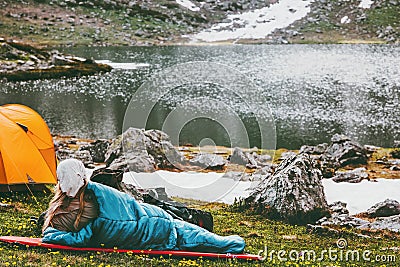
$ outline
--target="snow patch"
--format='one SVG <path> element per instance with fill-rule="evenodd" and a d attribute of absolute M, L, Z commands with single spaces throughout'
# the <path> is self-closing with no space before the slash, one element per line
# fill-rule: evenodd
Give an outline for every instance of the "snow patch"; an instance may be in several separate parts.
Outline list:
<path fill-rule="evenodd" d="M 251 190 L 257 186 L 257 182 L 239 181 L 235 181 L 230 178 L 224 177 L 222 173 L 208 172 L 210 173 L 186 172 L 181 172 L 157 171 L 153 173 L 133 173 L 135 172 L 124 173 L 123 182 L 145 188 L 165 187 L 168 195 L 205 201 L 217 201 L 229 204 L 233 203 L 235 198 L 244 197 L 249 196 Z M 322 182 L 328 205 L 336 201 L 341 201 L 347 203 L 347 207 L 351 215 L 365 211 L 376 203 L 381 202 L 388 198 L 396 200 L 400 202 L 400 179 L 378 179 L 374 182 L 365 180 L 360 183 L 337 183 L 329 179 L 323 179 Z"/>
<path fill-rule="evenodd" d="M 198 12 L 199 10 L 200 12 L 200 8 L 195 5 L 195 4 L 188 0 L 176 0 L 177 3 L 182 6 L 192 11 Z"/>
<path fill-rule="evenodd" d="M 330 204 L 336 201 L 341 201 L 347 203 L 347 207 L 351 215 L 366 211 L 370 207 L 379 202 L 381 202 L 388 198 L 396 200 L 400 202 L 400 180 L 393 179 L 377 179 L 377 182 L 368 181 L 364 180 L 359 183 L 337 183 L 329 179 L 323 179 L 322 181 L 327 201 Z"/>
<path fill-rule="evenodd" d="M 233 203 L 235 198 L 246 197 L 250 194 L 248 189 L 255 183 L 249 182 L 242 182 L 236 181 L 230 178 L 223 177 L 224 173 L 219 173 L 211 172 L 207 173 L 191 172 L 181 172 L 181 173 L 165 171 L 157 171 L 153 173 L 140 173 L 130 172 L 124 174 L 123 182 L 145 188 L 165 187 L 168 196 L 176 196 L 186 198 L 212 202 L 216 201 L 231 204 Z"/>
<path fill-rule="evenodd" d="M 340 22 L 342 23 L 340 24 L 347 24 L 351 22 L 351 20 L 348 16 L 344 16 L 344 18 L 343 16 Z"/>
<path fill-rule="evenodd" d="M 191 36 L 193 41 L 203 41 L 210 42 L 240 39 L 257 39 L 264 38 L 277 29 L 284 28 L 290 25 L 294 22 L 306 16 L 310 11 L 310 3 L 315 0 L 305 0 L 301 1 L 297 0 L 282 0 L 277 3 L 267 7 L 239 14 L 228 15 L 224 22 L 215 25 L 210 28 L 199 33 Z"/>
<path fill-rule="evenodd" d="M 374 2 L 373 0 L 361 0 L 359 5 L 358 7 L 366 9 L 370 8 Z"/>
<path fill-rule="evenodd" d="M 106 64 L 110 66 L 114 69 L 120 69 L 131 70 L 145 67 L 149 67 L 151 65 L 144 63 L 121 63 L 113 62 L 109 60 L 96 60 L 96 63 Z"/>

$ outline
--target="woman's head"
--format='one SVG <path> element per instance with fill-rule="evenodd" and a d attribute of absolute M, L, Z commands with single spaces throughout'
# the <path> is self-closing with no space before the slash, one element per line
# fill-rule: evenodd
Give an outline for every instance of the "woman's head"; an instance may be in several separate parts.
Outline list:
<path fill-rule="evenodd" d="M 75 197 L 79 190 L 79 189 L 83 187 L 86 182 L 86 171 L 84 166 L 82 162 L 76 159 L 66 159 L 59 164 L 57 168 L 57 175 L 58 183 L 60 190 L 64 193 L 69 197 Z"/>
<path fill-rule="evenodd" d="M 74 224 L 75 228 L 77 228 L 83 211 L 84 205 L 84 191 L 87 185 L 86 172 L 85 168 L 82 162 L 78 160 L 74 159 L 66 159 L 59 164 L 57 168 L 57 175 L 58 183 L 55 189 L 55 194 L 53 198 L 50 202 L 43 227 L 43 231 L 49 226 L 52 219 L 57 209 L 61 207 L 66 207 L 70 204 L 71 199 L 79 196 L 80 206 L 78 215 Z"/>

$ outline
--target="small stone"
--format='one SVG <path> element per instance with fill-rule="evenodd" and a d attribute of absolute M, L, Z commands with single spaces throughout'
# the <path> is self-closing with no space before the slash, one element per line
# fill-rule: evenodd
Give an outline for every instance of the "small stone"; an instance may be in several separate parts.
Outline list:
<path fill-rule="evenodd" d="M 213 154 L 201 153 L 194 157 L 190 162 L 193 165 L 208 169 L 222 169 L 225 165 L 225 161 L 221 156 Z"/>
<path fill-rule="evenodd" d="M 89 151 L 76 151 L 69 149 L 66 148 L 62 149 L 58 149 L 56 153 L 59 160 L 64 160 L 70 158 L 74 158 L 79 160 L 82 161 L 85 166 L 87 166 L 93 163 L 93 161 Z"/>
<path fill-rule="evenodd" d="M 10 204 L 0 203 L 0 211 L 8 210 L 15 207 L 13 206 L 15 205 Z"/>
<path fill-rule="evenodd" d="M 400 215 L 392 215 L 394 216 L 386 217 L 378 217 L 374 222 L 368 223 L 358 227 L 358 228 L 363 229 L 370 229 L 387 230 L 395 232 L 400 232 Z"/>
<path fill-rule="evenodd" d="M 307 224 L 307 226 L 306 228 L 308 233 L 316 234 L 321 235 L 335 235 L 339 234 L 339 232 L 338 230 L 323 226 L 317 225 Z"/>
<path fill-rule="evenodd" d="M 348 136 L 340 134 L 336 134 L 332 136 L 331 141 L 333 143 L 343 143 L 347 141 L 351 141 L 351 140 Z"/>
<path fill-rule="evenodd" d="M 377 203 L 367 210 L 366 213 L 370 218 L 382 217 L 386 217 L 400 214 L 400 203 L 396 200 L 390 199 L 386 199 L 385 201 Z"/>
<path fill-rule="evenodd" d="M 363 167 L 361 168 L 357 168 L 353 170 L 344 172 L 336 172 L 334 178 L 333 176 L 332 180 L 337 183 L 343 182 L 354 183 L 358 183 L 365 179 L 368 179 L 368 173 L 364 172 L 367 170 Z"/>

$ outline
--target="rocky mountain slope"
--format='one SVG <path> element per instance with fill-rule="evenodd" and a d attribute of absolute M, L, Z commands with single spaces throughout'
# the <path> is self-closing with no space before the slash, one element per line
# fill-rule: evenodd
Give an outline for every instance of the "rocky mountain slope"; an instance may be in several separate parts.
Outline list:
<path fill-rule="evenodd" d="M 87 1 L 65 0 L 0 0 L 0 32 L 3 37 L 48 45 L 113 45 L 158 44 L 166 42 L 174 42 L 179 39 L 181 35 L 192 33 L 224 18 L 226 13 L 259 8 L 270 5 L 268 1 L 255 0 L 249 1 L 245 0 L 231 1 L 209 0 L 205 2 L 182 0 L 178 1 L 162 0 L 138 0 L 134 1 L 124 0 L 95 0 Z"/>
<path fill-rule="evenodd" d="M 332 43 L 343 42 L 345 43 L 374 42 L 395 43 L 400 41 L 400 1 L 396 0 L 382 0 L 370 1 L 348 0 L 337 0 L 333 1 L 323 0 L 315 0 L 311 5 L 311 11 L 307 16 L 295 22 L 289 27 L 285 29 L 276 30 L 273 36 L 276 39 L 286 40 L 294 43 Z"/>
<path fill-rule="evenodd" d="M 51 45 L 140 45 L 184 43 L 191 40 L 190 35 L 210 28 L 216 23 L 226 21 L 229 15 L 255 10 L 270 6 L 281 1 L 273 0 L 264 1 L 258 0 L 236 0 L 232 1 L 218 0 L 95 0 L 88 1 L 69 0 L 0 0 L 0 37 L 28 42 L 34 42 L 44 46 Z M 306 16 L 283 29 L 276 29 L 273 33 L 258 40 L 244 39 L 239 40 L 245 43 L 253 42 L 262 43 L 268 42 L 277 43 L 329 43 L 352 42 L 373 42 L 396 43 L 400 38 L 400 0 L 377 0 L 373 1 L 357 0 L 313 0 L 310 5 L 310 11 Z M 231 31 L 243 26 L 232 23 Z M 288 7 L 292 13 L 299 11 Z"/>

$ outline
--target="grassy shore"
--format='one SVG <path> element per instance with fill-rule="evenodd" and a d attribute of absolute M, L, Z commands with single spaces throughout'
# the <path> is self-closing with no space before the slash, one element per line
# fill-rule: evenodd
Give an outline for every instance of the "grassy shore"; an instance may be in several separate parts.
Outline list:
<path fill-rule="evenodd" d="M 344 255 L 342 262 L 339 258 L 332 260 L 326 255 L 322 261 L 306 259 L 280 261 L 275 251 L 272 257 L 263 262 L 240 262 L 233 260 L 177 259 L 162 257 L 150 257 L 120 253 L 67 252 L 0 243 L 0 266 L 152 266 L 400 266 L 400 235 L 387 232 L 380 232 L 368 233 L 354 230 L 338 229 L 337 233 L 324 233 L 318 234 L 308 233 L 305 226 L 294 226 L 279 222 L 273 221 L 254 215 L 234 212 L 230 206 L 217 203 L 203 203 L 195 201 L 188 201 L 191 206 L 208 210 L 213 214 L 215 222 L 215 232 L 222 235 L 237 234 L 242 236 L 246 241 L 246 252 L 256 254 L 267 246 L 267 255 L 273 251 L 284 250 L 288 253 L 292 251 L 292 260 L 303 250 L 315 250 L 318 259 L 323 250 L 336 250 L 340 258 L 340 251 L 336 243 L 339 238 L 344 238 L 348 243 L 347 248 L 341 250 L 345 253 L 349 250 L 362 252 L 367 250 L 371 251 L 370 257 L 371 261 L 364 261 L 360 255 L 360 260 L 346 261 Z M 0 213 L 1 224 L 0 235 L 10 235 L 40 237 L 40 232 L 35 225 L 29 222 L 30 216 L 36 216 L 46 208 L 52 194 L 38 192 L 33 195 L 29 193 L 18 193 L 1 195 L 0 202 L 13 205 L 13 208 L 1 208 Z M 381 258 L 386 257 L 391 259 L 397 258 L 394 262 L 382 262 L 374 260 L 378 254 Z M 370 238 L 363 237 L 359 234 L 367 234 Z"/>

